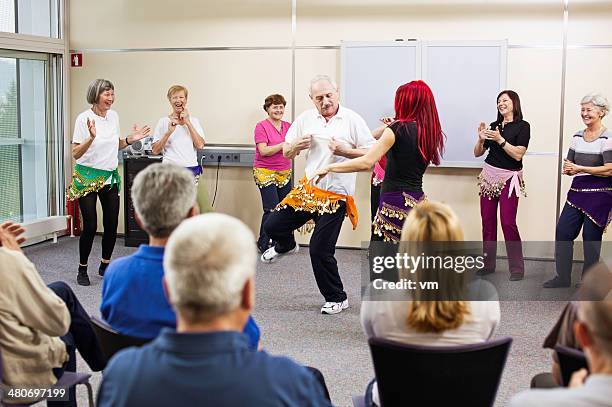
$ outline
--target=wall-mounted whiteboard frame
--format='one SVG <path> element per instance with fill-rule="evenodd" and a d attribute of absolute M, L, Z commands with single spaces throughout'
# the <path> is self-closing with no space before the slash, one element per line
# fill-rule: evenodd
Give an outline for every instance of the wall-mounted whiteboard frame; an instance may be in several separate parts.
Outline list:
<path fill-rule="evenodd" d="M 506 88 L 507 68 L 507 40 L 494 41 L 400 41 L 378 42 L 343 42 L 341 48 L 341 103 L 363 116 L 370 128 L 374 129 L 380 125 L 378 119 L 383 116 L 393 116 L 395 91 L 399 85 L 415 79 L 423 79 L 432 87 L 440 115 L 443 129 L 447 135 L 445 154 L 440 167 L 480 168 L 485 156 L 478 158 L 473 157 L 473 148 L 477 138 L 476 130 L 480 122 L 490 123 L 496 116 L 496 97 L 499 91 Z M 413 60 L 404 60 L 409 65 L 408 74 L 402 77 L 402 62 L 381 57 L 380 55 L 391 55 L 408 49 L 413 50 Z M 471 88 L 469 92 L 460 89 L 467 86 Z M 447 59 L 441 58 L 445 53 L 449 54 Z M 450 74 L 458 76 L 448 78 Z M 355 60 L 355 53 L 360 54 Z M 356 60 L 362 61 L 355 65 Z"/>
<path fill-rule="evenodd" d="M 394 108 L 393 103 L 397 87 L 408 81 L 421 78 L 421 44 L 417 41 L 364 42 L 362 41 L 346 42 L 341 43 L 341 63 L 342 71 L 340 89 L 341 103 L 354 110 L 362 116 L 370 128 L 374 129 L 382 125 L 379 119 L 386 116 L 394 117 Z"/>
<path fill-rule="evenodd" d="M 422 78 L 431 87 L 435 97 L 441 123 L 447 137 L 445 153 L 440 167 L 481 167 L 486 154 L 478 158 L 473 156 L 473 150 L 477 137 L 477 127 L 481 121 L 487 124 L 495 120 L 497 112 L 495 99 L 500 90 L 506 89 L 507 75 L 507 41 L 423 41 L 421 45 L 422 53 Z M 438 60 L 441 56 L 445 60 Z"/>

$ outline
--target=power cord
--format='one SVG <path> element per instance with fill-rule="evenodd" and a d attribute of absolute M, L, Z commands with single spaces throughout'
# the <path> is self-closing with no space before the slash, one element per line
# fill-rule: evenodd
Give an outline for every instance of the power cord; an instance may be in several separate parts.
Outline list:
<path fill-rule="evenodd" d="M 221 155 L 219 155 L 217 159 L 217 163 L 216 176 L 214 193 L 212 202 L 211 206 L 214 208 L 218 187 L 219 174 L 221 158 Z"/>

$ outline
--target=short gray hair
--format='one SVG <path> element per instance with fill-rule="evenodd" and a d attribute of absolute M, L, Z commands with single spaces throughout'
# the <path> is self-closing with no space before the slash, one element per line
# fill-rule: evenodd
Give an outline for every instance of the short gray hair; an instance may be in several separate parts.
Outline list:
<path fill-rule="evenodd" d="M 171 233 L 187 216 L 190 209 L 196 204 L 196 190 L 193 175 L 188 169 L 171 164 L 160 164 L 152 164 L 136 175 L 131 190 L 132 199 L 135 210 L 141 221 L 143 228 L 149 235 L 161 238 L 168 237 Z"/>
<path fill-rule="evenodd" d="M 164 270 L 171 303 L 180 316 L 190 322 L 208 321 L 231 312 L 240 306 L 244 284 L 254 276 L 256 265 L 256 251 L 254 234 L 243 222 L 226 214 L 208 213 L 191 218 L 183 222 L 169 238 L 164 255 Z"/>
<path fill-rule="evenodd" d="M 604 116 L 606 116 L 610 109 L 610 105 L 607 98 L 600 93 L 592 92 L 583 97 L 580 103 L 581 105 L 591 103 L 600 108 L 604 112 Z"/>
<path fill-rule="evenodd" d="M 605 355 L 607 359 L 612 359 L 612 299 L 608 298 L 600 301 L 582 301 L 578 302 L 578 317 L 583 323 L 587 325 L 594 338 L 598 350 Z"/>
<path fill-rule="evenodd" d="M 326 75 L 316 75 L 310 82 L 309 91 L 309 95 L 312 95 L 312 88 L 315 83 L 322 82 L 326 82 L 330 84 L 333 87 L 335 91 L 338 91 L 338 87 L 337 84 L 330 76 Z"/>
<path fill-rule="evenodd" d="M 108 90 L 114 90 L 114 86 L 109 80 L 103 79 L 95 79 L 88 87 L 86 97 L 88 103 L 92 105 L 97 103 L 100 95 L 104 92 Z"/>

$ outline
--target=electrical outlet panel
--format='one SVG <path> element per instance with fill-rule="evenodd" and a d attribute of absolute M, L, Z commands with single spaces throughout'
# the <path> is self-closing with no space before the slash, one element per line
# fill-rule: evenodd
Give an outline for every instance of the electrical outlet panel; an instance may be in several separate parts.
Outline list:
<path fill-rule="evenodd" d="M 198 159 L 202 166 L 223 166 L 246 167 L 252 167 L 255 155 L 255 147 L 223 146 L 204 146 L 206 147 L 198 152 Z"/>

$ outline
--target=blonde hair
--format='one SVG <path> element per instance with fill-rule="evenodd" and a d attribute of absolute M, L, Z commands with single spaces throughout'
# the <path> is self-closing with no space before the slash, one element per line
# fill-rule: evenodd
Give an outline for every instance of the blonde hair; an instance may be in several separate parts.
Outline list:
<path fill-rule="evenodd" d="M 461 298 L 465 285 L 465 274 L 446 270 L 442 268 L 426 269 L 420 266 L 410 278 L 417 281 L 413 299 L 410 303 L 406 323 L 418 332 L 427 333 L 438 333 L 448 330 L 457 328 L 463 324 L 469 312 L 469 304 L 465 301 L 455 299 Z M 405 220 L 398 252 L 403 255 L 405 253 L 411 256 L 419 256 L 423 254 L 423 242 L 448 242 L 463 241 L 464 237 L 462 227 L 457 217 L 450 207 L 441 203 L 430 201 L 424 201 L 413 208 Z M 420 281 L 438 281 L 438 290 L 420 290 Z M 400 273 L 400 278 L 407 278 L 403 269 Z"/>
<path fill-rule="evenodd" d="M 179 85 L 173 85 L 168 89 L 167 96 L 168 100 L 170 100 L 173 94 L 179 92 L 179 91 L 183 91 L 186 99 L 188 96 L 188 91 L 186 87 Z"/>

